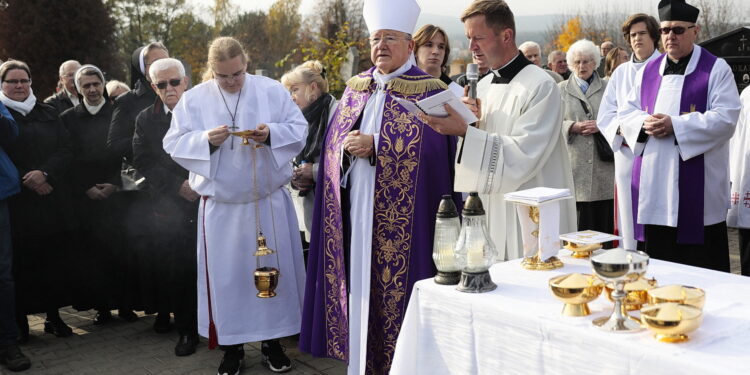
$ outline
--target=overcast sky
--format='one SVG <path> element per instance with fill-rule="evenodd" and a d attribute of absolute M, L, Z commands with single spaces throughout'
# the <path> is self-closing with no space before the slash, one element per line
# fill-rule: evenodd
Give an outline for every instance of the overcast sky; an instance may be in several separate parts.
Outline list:
<path fill-rule="evenodd" d="M 604 4 L 622 5 L 623 0 L 573 1 L 559 0 L 506 0 L 516 15 L 534 15 L 563 13 L 577 9 L 584 5 L 595 3 L 605 9 Z M 473 0 L 417 0 L 421 7 L 423 12 L 452 16 L 458 16 Z M 275 0 L 232 0 L 234 4 L 239 6 L 243 10 L 267 10 Z M 644 11 L 648 13 L 656 12 L 657 0 L 632 0 L 628 3 L 639 3 L 639 11 Z M 301 10 L 303 14 L 308 14 L 314 9 L 315 3 L 320 0 L 302 0 Z M 212 4 L 214 0 L 193 0 L 201 4 Z"/>

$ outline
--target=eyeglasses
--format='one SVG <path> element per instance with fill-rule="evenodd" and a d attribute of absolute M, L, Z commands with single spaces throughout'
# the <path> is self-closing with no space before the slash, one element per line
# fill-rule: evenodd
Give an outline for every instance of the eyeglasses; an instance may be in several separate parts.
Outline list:
<path fill-rule="evenodd" d="M 372 48 L 373 47 L 378 45 L 382 42 L 385 42 L 386 45 L 391 45 L 399 41 L 404 40 L 406 39 L 402 38 L 398 38 L 394 36 L 386 36 L 382 38 L 378 37 L 369 38 L 369 43 Z"/>
<path fill-rule="evenodd" d="M 594 60 L 574 60 L 572 63 L 573 66 L 584 65 L 593 64 L 594 62 Z"/>
<path fill-rule="evenodd" d="M 244 75 L 245 72 L 246 71 L 242 70 L 237 72 L 230 75 L 223 74 L 219 74 L 215 72 L 213 73 L 215 78 L 218 79 L 228 82 L 237 80 L 240 77 Z"/>
<path fill-rule="evenodd" d="M 682 26 L 668 27 L 658 28 L 659 32 L 663 35 L 667 35 L 671 32 L 674 32 L 674 34 L 679 35 L 683 34 L 687 29 L 690 29 L 695 27 L 695 25 L 687 27 L 687 28 Z"/>
<path fill-rule="evenodd" d="M 158 89 L 162 90 L 166 89 L 168 84 L 172 86 L 173 87 L 177 87 L 182 83 L 182 79 L 170 79 L 172 80 L 158 82 L 156 85 Z"/>
<path fill-rule="evenodd" d="M 10 85 L 18 85 L 19 83 L 22 85 L 26 85 L 31 83 L 31 79 L 9 79 L 2 82 L 7 83 Z"/>

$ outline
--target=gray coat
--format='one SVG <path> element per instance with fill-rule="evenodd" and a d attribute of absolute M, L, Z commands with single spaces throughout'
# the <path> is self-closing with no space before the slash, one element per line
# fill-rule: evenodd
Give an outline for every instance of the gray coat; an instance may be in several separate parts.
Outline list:
<path fill-rule="evenodd" d="M 597 153 L 593 135 L 582 135 L 569 132 L 574 122 L 596 119 L 601 101 L 607 84 L 594 72 L 594 78 L 585 95 L 580 89 L 572 74 L 568 80 L 559 83 L 562 99 L 564 115 L 562 126 L 562 130 L 565 137 L 572 167 L 576 193 L 576 201 L 585 202 L 614 199 L 614 163 L 601 161 Z M 590 112 L 590 116 L 584 111 L 581 100 L 586 103 Z"/>

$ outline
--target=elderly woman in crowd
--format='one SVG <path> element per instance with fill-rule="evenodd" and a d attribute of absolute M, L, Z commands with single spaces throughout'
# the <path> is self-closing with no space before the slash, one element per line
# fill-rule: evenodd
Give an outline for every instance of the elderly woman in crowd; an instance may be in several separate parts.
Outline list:
<path fill-rule="evenodd" d="M 107 82 L 106 87 L 107 92 L 111 100 L 114 101 L 119 97 L 124 94 L 130 91 L 130 88 L 123 82 L 116 80 L 111 80 Z"/>
<path fill-rule="evenodd" d="M 629 58 L 627 51 L 623 48 L 618 46 L 610 50 L 606 56 L 604 62 L 605 65 L 604 70 L 605 75 L 603 78 L 608 81 L 611 76 L 616 68 L 620 65 L 627 62 Z"/>
<path fill-rule="evenodd" d="M 12 231 L 14 270 L 16 286 L 16 315 L 20 333 L 20 341 L 26 341 L 30 333 L 26 314 L 47 313 L 44 330 L 59 337 L 66 337 L 72 335 L 72 329 L 65 324 L 58 313 L 58 308 L 68 304 L 66 281 L 69 271 L 65 265 L 68 257 L 66 244 L 71 226 L 69 201 L 68 170 L 73 158 L 69 136 L 55 108 L 34 97 L 30 68 L 24 62 L 12 60 L 0 65 L 0 80 L 2 84 L 1 100 L 19 126 L 19 138 L 5 150 L 17 168 L 22 181 L 21 193 L 10 198 L 9 203 Z"/>
<path fill-rule="evenodd" d="M 321 148 L 325 138 L 327 125 L 336 109 L 337 100 L 330 93 L 325 69 L 319 61 L 307 61 L 284 75 L 281 79 L 281 83 L 290 91 L 292 99 L 302 111 L 308 123 L 308 132 L 304 148 L 294 159 L 295 168 L 292 179 L 292 186 L 299 191 L 298 205 L 302 208 L 304 220 L 300 220 L 300 227 L 306 231 L 309 239 L 309 232 L 312 228 L 312 218 L 319 157 Z"/>
<path fill-rule="evenodd" d="M 414 51 L 418 67 L 425 72 L 443 81 L 456 96 L 462 97 L 464 91 L 462 87 L 451 80 L 449 76 L 445 73 L 446 67 L 449 60 L 450 46 L 446 32 L 441 28 L 434 25 L 428 24 L 423 26 L 412 36 L 415 43 Z"/>
<path fill-rule="evenodd" d="M 599 132 L 595 121 L 606 84 L 596 73 L 600 58 L 599 50 L 590 40 L 580 40 L 573 44 L 567 52 L 567 60 L 573 73 L 567 80 L 559 83 L 564 111 L 562 130 L 567 140 L 568 150 L 573 170 L 578 216 L 578 230 L 589 229 L 612 233 L 614 222 L 614 166 L 611 149 Z"/>

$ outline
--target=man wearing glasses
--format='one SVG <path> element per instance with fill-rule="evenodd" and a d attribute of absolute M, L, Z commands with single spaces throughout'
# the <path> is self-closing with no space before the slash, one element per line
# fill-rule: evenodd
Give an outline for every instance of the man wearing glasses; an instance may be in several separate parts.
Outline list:
<path fill-rule="evenodd" d="M 261 341 L 262 361 L 272 372 L 283 372 L 291 369 L 291 362 L 277 339 L 298 333 L 301 325 L 301 307 L 304 283 L 304 265 L 296 213 L 287 187 L 292 177 L 291 161 L 303 148 L 308 124 L 287 90 L 280 83 L 265 77 L 247 74 L 247 57 L 240 43 L 230 36 L 214 39 L 209 48 L 207 70 L 203 83 L 186 92 L 174 108 L 170 127 L 163 141 L 164 148 L 178 164 L 189 171 L 189 188 L 200 195 L 198 218 L 198 329 L 200 334 L 209 339 L 209 349 L 219 345 L 225 353 L 217 374 L 237 374 L 242 366 L 244 356 L 243 343 Z M 278 286 L 274 298 L 257 298 L 253 272 L 259 267 L 273 267 L 279 270 Z M 275 254 L 256 256 L 260 234 Z"/>
<path fill-rule="evenodd" d="M 436 275 L 431 255 L 435 217 L 442 194 L 451 194 L 460 208 L 460 195 L 452 193 L 452 172 L 457 139 L 439 134 L 401 106 L 395 98 L 418 101 L 448 89 L 446 85 L 418 68 L 413 56 L 415 42 L 411 38 L 421 7 L 413 0 L 365 0 L 363 12 L 370 34 L 371 60 L 375 66 L 349 80 L 339 107 L 328 127 L 328 137 L 321 153 L 321 164 L 312 231 L 300 348 L 312 354 L 348 361 L 348 374 L 386 374 L 390 367 L 396 341 L 413 285 L 416 281 Z"/>
<path fill-rule="evenodd" d="M 47 98 L 44 102 L 53 106 L 57 110 L 58 114 L 62 114 L 66 110 L 74 107 L 79 104 L 79 100 L 78 93 L 75 86 L 74 78 L 75 72 L 82 66 L 77 60 L 68 60 L 61 64 L 59 71 L 59 86 L 61 86 L 60 90 L 55 94 Z"/>
<path fill-rule="evenodd" d="M 728 143 L 734 132 L 740 109 L 740 101 L 731 70 L 727 63 L 695 44 L 700 28 L 696 23 L 700 11 L 683 0 L 662 0 L 659 4 L 660 34 L 666 53 L 648 63 L 636 74 L 634 86 L 618 112 L 623 137 L 635 154 L 632 175 L 632 195 L 637 234 L 642 224 L 646 251 L 654 258 L 729 272 L 729 258 L 726 217 L 729 206 Z"/>
<path fill-rule="evenodd" d="M 173 110 L 187 88 L 187 78 L 183 64 L 178 60 L 171 58 L 163 58 L 151 64 L 149 71 L 151 86 L 157 97 L 156 102 L 142 111 L 136 119 L 135 132 L 133 139 L 133 164 L 149 183 L 146 188 L 150 210 L 143 213 L 158 235 L 154 237 L 148 254 L 142 254 L 146 258 L 140 271 L 151 275 L 151 282 L 158 284 L 147 301 L 145 309 L 152 309 L 164 315 L 168 321 L 170 311 L 174 313 L 175 324 L 180 336 L 174 351 L 177 356 L 185 356 L 194 353 L 198 342 L 197 323 L 196 256 L 195 248 L 196 238 L 196 215 L 199 195 L 190 188 L 188 177 L 189 172 L 173 161 L 163 149 L 162 140 L 170 126 Z"/>

